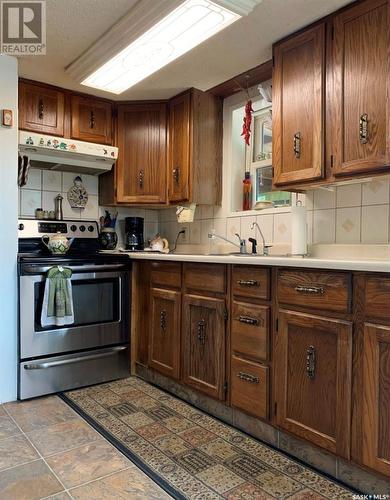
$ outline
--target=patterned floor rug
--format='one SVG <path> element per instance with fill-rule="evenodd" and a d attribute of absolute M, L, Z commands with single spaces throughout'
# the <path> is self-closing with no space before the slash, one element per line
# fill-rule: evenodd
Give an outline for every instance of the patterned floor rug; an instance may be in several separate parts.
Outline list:
<path fill-rule="evenodd" d="M 352 492 L 275 450 L 136 377 L 68 392 L 61 396 L 68 403 L 173 497 L 180 499 L 254 499 L 258 500 L 279 499 L 310 500 L 331 499 L 352 499 Z"/>

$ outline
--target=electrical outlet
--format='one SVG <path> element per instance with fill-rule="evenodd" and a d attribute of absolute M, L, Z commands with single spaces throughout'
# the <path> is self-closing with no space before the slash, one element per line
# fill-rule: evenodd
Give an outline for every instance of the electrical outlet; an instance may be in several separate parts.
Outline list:
<path fill-rule="evenodd" d="M 182 235 L 181 233 L 178 243 L 181 244 L 189 244 L 190 240 L 190 233 L 189 235 L 190 230 L 188 225 L 183 225 L 181 224 L 179 225 L 180 231 L 185 231 Z"/>

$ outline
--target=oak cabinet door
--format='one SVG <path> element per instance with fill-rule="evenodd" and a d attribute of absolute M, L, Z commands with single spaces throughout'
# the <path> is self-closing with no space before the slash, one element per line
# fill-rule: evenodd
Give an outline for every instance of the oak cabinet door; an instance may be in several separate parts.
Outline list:
<path fill-rule="evenodd" d="M 275 365 L 277 409 L 277 423 L 283 428 L 332 452 L 349 459 L 350 449 L 351 392 L 352 342 L 352 325 L 344 321 L 283 310 L 279 314 L 279 331 L 276 338 L 276 354 Z"/>
<path fill-rule="evenodd" d="M 119 152 L 116 167 L 117 199 L 118 203 L 144 203 L 151 204 L 156 203 L 160 204 L 166 202 L 166 105 L 162 103 L 139 104 L 123 105 L 118 106 L 118 142 Z"/>
<path fill-rule="evenodd" d="M 360 3 L 336 16 L 334 22 L 333 67 L 333 95 L 332 128 L 334 164 L 334 173 L 338 175 L 379 170 L 390 165 L 390 119 L 389 115 L 390 59 L 389 55 L 390 37 L 390 0 L 371 0 Z"/>
<path fill-rule="evenodd" d="M 365 324 L 364 333 L 363 390 L 363 463 L 383 474 L 390 476 L 390 327 L 371 324 Z"/>
<path fill-rule="evenodd" d="M 324 168 L 324 88 L 325 64 L 325 25 L 321 24 L 299 34 L 274 47 L 273 104 L 273 158 L 274 176 L 273 183 L 278 186 L 323 178 Z"/>
<path fill-rule="evenodd" d="M 225 303 L 224 299 L 204 297 L 193 295 L 184 295 L 183 302 L 182 343 L 182 378 L 184 383 L 197 389 L 212 397 L 221 400 L 225 400 L 225 391 L 224 387 L 225 379 Z"/>
<path fill-rule="evenodd" d="M 48 88 L 38 85 L 21 82 L 19 84 L 19 128 L 25 130 L 40 133 L 62 136 L 64 135 L 64 94 L 60 91 Z"/>
<path fill-rule="evenodd" d="M 112 144 L 112 108 L 111 103 L 92 98 L 77 96 L 72 96 L 71 101 L 71 135 L 73 139 L 104 144 Z"/>
<path fill-rule="evenodd" d="M 191 106 L 191 93 L 186 93 L 172 99 L 169 104 L 169 140 L 168 163 L 168 168 L 169 198 L 170 202 L 188 201 L 190 197 L 190 140 L 191 126 L 190 122 Z"/>
<path fill-rule="evenodd" d="M 180 292 L 155 288 L 151 288 L 151 319 L 150 338 L 149 365 L 156 370 L 168 376 L 178 380 L 180 371 L 180 327 L 181 305 L 181 296 Z"/>

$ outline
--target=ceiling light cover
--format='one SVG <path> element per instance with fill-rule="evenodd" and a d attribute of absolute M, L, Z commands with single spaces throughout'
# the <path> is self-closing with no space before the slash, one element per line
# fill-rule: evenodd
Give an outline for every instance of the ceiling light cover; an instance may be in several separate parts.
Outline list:
<path fill-rule="evenodd" d="M 187 0 L 147 31 L 118 54 L 81 82 L 84 85 L 114 93 L 119 94 L 158 70 L 182 55 L 239 19 L 242 16 L 209 0 Z"/>

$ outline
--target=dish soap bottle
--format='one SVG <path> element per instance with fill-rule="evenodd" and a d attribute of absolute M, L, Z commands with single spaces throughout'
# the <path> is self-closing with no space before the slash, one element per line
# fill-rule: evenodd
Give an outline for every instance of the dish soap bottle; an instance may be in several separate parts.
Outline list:
<path fill-rule="evenodd" d="M 250 177 L 250 172 L 245 172 L 245 177 L 243 181 L 243 209 L 244 211 L 249 210 L 251 209 L 252 193 L 252 183 Z"/>

